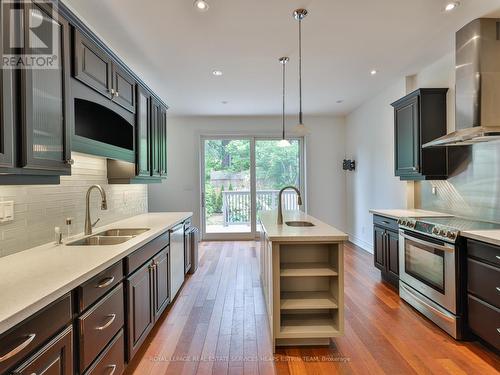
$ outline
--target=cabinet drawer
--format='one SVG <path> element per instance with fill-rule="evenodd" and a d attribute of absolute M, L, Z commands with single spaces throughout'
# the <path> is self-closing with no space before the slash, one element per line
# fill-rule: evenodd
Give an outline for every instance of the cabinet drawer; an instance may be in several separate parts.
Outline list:
<path fill-rule="evenodd" d="M 79 311 L 81 312 L 87 308 L 95 302 L 102 296 L 112 289 L 116 285 L 122 281 L 123 275 L 123 269 L 122 262 L 120 261 L 102 272 L 90 280 L 78 287 L 78 291 Z"/>
<path fill-rule="evenodd" d="M 394 231 L 398 231 L 399 230 L 399 226 L 397 222 L 397 219 L 389 218 L 377 215 L 374 215 L 373 220 L 374 224 Z"/>
<path fill-rule="evenodd" d="M 12 372 L 12 374 L 29 375 L 38 374 L 71 375 L 73 372 L 73 334 L 72 327 L 69 326 L 34 355 Z"/>
<path fill-rule="evenodd" d="M 497 349 L 500 349 L 500 310 L 473 296 L 469 295 L 468 298 L 468 318 L 469 328 L 476 334 L 484 340 L 492 345 Z"/>
<path fill-rule="evenodd" d="M 486 243 L 473 240 L 467 240 L 467 252 L 468 256 L 490 263 L 494 265 L 500 266 L 500 247 L 493 246 Z"/>
<path fill-rule="evenodd" d="M 123 284 L 119 284 L 112 292 L 78 319 L 79 339 L 79 351 L 80 357 L 79 368 L 81 373 L 89 366 L 100 352 L 108 343 L 115 334 L 123 327 L 124 321 L 124 315 Z"/>
<path fill-rule="evenodd" d="M 69 293 L 62 298 L 31 317 L 12 330 L 0 337 L 0 358 L 4 358 L 0 362 L 0 374 L 24 358 L 36 348 L 53 336 L 69 322 L 72 318 L 71 294 Z"/>
<path fill-rule="evenodd" d="M 84 375 L 121 375 L 124 370 L 124 365 L 125 361 L 124 356 L 124 334 L 122 329 L 113 339 L 108 346 L 95 362 Z"/>
<path fill-rule="evenodd" d="M 468 258 L 468 292 L 473 294 L 488 303 L 500 308 L 500 268 L 499 268 Z"/>
<path fill-rule="evenodd" d="M 170 237 L 168 231 L 163 234 L 157 237 L 150 242 L 140 248 L 125 258 L 125 269 L 126 275 L 130 275 L 132 273 L 140 267 L 160 251 L 164 248 L 169 245 L 169 241 Z"/>

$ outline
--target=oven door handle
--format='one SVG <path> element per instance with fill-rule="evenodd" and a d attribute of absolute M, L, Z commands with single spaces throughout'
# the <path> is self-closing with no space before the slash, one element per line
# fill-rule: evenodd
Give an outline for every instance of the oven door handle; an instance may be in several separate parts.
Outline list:
<path fill-rule="evenodd" d="M 448 252 L 454 253 L 456 251 L 455 250 L 454 246 L 450 245 L 451 246 L 446 246 L 433 243 L 434 242 L 429 242 L 410 236 L 407 235 L 400 231 L 400 235 L 404 238 L 419 244 L 426 246 L 431 247 Z"/>

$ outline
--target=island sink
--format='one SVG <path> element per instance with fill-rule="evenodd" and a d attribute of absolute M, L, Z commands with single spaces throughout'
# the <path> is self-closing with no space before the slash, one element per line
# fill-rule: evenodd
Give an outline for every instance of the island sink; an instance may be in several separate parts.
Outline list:
<path fill-rule="evenodd" d="M 286 221 L 286 225 L 294 227 L 311 227 L 316 226 L 312 223 L 307 221 Z"/>

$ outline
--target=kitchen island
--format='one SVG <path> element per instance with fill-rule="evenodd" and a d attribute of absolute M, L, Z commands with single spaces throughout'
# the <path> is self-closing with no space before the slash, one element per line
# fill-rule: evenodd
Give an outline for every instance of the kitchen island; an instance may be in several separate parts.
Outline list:
<path fill-rule="evenodd" d="M 298 211 L 285 212 L 282 225 L 277 224 L 277 213 L 273 211 L 261 213 L 260 221 L 262 228 L 261 243 L 259 255 L 260 272 L 269 320 L 273 346 L 312 345 L 328 345 L 331 338 L 343 335 L 344 330 L 343 243 L 349 238 L 346 234 L 331 226 L 315 218 Z"/>

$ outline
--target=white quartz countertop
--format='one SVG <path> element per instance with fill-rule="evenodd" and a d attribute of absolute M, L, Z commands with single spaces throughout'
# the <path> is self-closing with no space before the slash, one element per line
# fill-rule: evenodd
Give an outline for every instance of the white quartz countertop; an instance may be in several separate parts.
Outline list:
<path fill-rule="evenodd" d="M 311 216 L 299 211 L 286 211 L 283 215 L 283 221 L 309 221 L 315 225 L 311 227 L 292 227 L 285 224 L 281 225 L 277 224 L 277 211 L 268 211 L 261 214 L 260 219 L 264 229 L 270 241 L 281 242 L 306 242 L 323 241 L 342 242 L 348 240 L 348 235 L 337 229 Z"/>
<path fill-rule="evenodd" d="M 478 230 L 464 231 L 460 232 L 461 236 L 472 239 L 500 246 L 500 230 L 496 230 L 490 229 L 492 230 Z"/>
<path fill-rule="evenodd" d="M 369 211 L 370 213 L 396 219 L 407 217 L 413 217 L 417 218 L 422 217 L 451 217 L 454 215 L 425 210 L 417 209 L 370 209 Z"/>
<path fill-rule="evenodd" d="M 71 246 L 48 244 L 0 258 L 0 335 L 33 314 L 136 250 L 151 240 L 192 216 L 191 212 L 171 212 L 169 213 L 149 213 L 136 216 L 94 229 L 94 233 L 113 228 L 151 228 L 146 232 L 141 234 L 122 244 L 101 246 Z"/>

